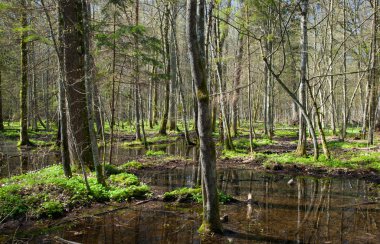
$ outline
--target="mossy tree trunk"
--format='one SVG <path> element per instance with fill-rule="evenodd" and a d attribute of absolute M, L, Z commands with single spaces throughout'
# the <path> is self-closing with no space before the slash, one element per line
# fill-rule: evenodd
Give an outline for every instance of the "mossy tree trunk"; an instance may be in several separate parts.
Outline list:
<path fill-rule="evenodd" d="M 204 204 L 203 205 L 203 219 L 202 226 L 200 230 L 206 232 L 222 232 L 222 228 L 219 216 L 219 205 L 216 185 L 216 154 L 215 145 L 212 136 L 212 127 L 210 110 L 209 95 L 207 87 L 206 69 L 204 56 L 202 59 L 201 50 L 199 50 L 205 46 L 198 34 L 201 25 L 204 25 L 204 18 L 202 13 L 197 17 L 197 0 L 187 0 L 187 20 L 186 24 L 187 30 L 187 40 L 191 70 L 193 79 L 195 84 L 198 110 L 198 126 L 200 145 L 200 160 L 202 171 Z M 200 5 L 204 4 L 204 0 L 200 0 Z"/>
<path fill-rule="evenodd" d="M 159 131 L 159 134 L 164 135 L 168 134 L 167 133 L 167 127 L 169 110 L 170 96 L 170 84 L 169 79 L 171 71 L 170 53 L 169 36 L 170 14 L 170 9 L 167 3 L 166 5 L 165 18 L 164 35 L 165 49 L 164 62 L 166 63 L 166 67 L 165 74 L 166 72 L 165 83 L 165 95 L 164 106 L 164 110 Z"/>

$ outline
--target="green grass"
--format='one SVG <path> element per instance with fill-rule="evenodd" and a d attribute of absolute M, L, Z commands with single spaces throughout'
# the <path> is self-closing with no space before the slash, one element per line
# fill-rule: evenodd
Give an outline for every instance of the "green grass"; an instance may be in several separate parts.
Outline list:
<path fill-rule="evenodd" d="M 91 173 L 88 176 L 88 180 L 92 193 L 88 193 L 84 183 L 83 177 L 79 174 L 75 174 L 69 179 L 64 176 L 62 168 L 58 165 L 54 165 L 41 170 L 1 180 L 0 197 L 0 219 L 9 218 L 16 218 L 24 216 L 31 218 L 58 217 L 76 207 L 89 205 L 93 202 L 116 201 L 124 201 L 133 198 L 145 197 L 149 192 L 149 187 L 141 183 L 135 175 L 127 173 L 121 173 L 112 175 L 106 180 L 107 186 L 103 186 L 97 183 L 95 175 Z"/>
<path fill-rule="evenodd" d="M 234 150 L 223 150 L 222 153 L 222 158 L 230 159 L 237 158 L 243 158 L 248 156 L 249 155 L 247 151 L 247 150 L 236 149 Z"/>
<path fill-rule="evenodd" d="M 364 141 L 349 141 L 351 142 L 343 141 L 331 141 L 327 143 L 329 148 L 338 148 L 345 149 L 360 148 L 364 148 L 368 146 L 368 143 Z"/>

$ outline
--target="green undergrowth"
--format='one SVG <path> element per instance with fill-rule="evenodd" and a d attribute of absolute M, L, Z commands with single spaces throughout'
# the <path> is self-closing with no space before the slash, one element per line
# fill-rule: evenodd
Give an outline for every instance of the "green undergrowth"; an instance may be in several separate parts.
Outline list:
<path fill-rule="evenodd" d="M 380 171 L 380 152 L 368 152 L 365 151 L 361 152 L 356 152 L 348 153 L 341 155 L 332 156 L 331 159 L 328 159 L 322 154 L 316 162 L 312 155 L 303 157 L 297 155 L 293 153 L 272 154 L 254 153 L 254 158 L 257 160 L 262 161 L 264 166 L 268 167 L 272 164 L 276 163 L 285 164 L 300 164 L 304 165 L 313 166 L 335 168 L 363 169 L 372 169 Z"/>
<path fill-rule="evenodd" d="M 66 178 L 60 165 L 54 165 L 41 170 L 0 180 L 0 220 L 24 217 L 35 219 L 44 218 L 46 217 L 51 218 L 60 217 L 75 207 L 87 206 L 94 202 L 117 201 L 125 201 L 134 198 L 145 198 L 149 192 L 149 187 L 139 181 L 135 175 L 121 171 L 116 172 L 106 179 L 106 186 L 97 183 L 95 175 L 91 173 L 87 176 L 91 191 L 92 192 L 88 193 L 82 175 L 75 173 L 71 179 Z"/>
<path fill-rule="evenodd" d="M 169 192 L 165 192 L 163 196 L 163 200 L 169 202 L 177 201 L 178 202 L 191 202 L 202 203 L 202 193 L 201 188 L 191 188 L 183 187 Z M 223 192 L 218 192 L 219 202 L 223 204 L 225 204 L 234 201 L 233 197 Z"/>
<path fill-rule="evenodd" d="M 331 141 L 327 143 L 330 149 L 331 148 L 338 148 L 345 149 L 360 148 L 364 148 L 368 147 L 368 143 L 365 141 L 348 141 L 350 142 L 344 141 Z"/>
<path fill-rule="evenodd" d="M 222 154 L 221 158 L 224 159 L 243 158 L 246 157 L 249 155 L 247 151 L 247 150 L 238 149 L 232 150 L 228 150 L 224 149 L 222 152 Z"/>
<path fill-rule="evenodd" d="M 161 156 L 166 155 L 166 152 L 161 150 L 156 151 L 152 150 L 147 150 L 149 151 L 146 151 L 145 155 L 148 156 Z"/>
<path fill-rule="evenodd" d="M 135 169 L 139 170 L 137 169 L 142 169 L 143 167 L 142 163 L 141 163 L 137 161 L 133 160 L 134 161 L 130 161 L 120 166 L 123 169 L 128 170 Z"/>
<path fill-rule="evenodd" d="M 176 141 L 178 139 L 176 136 L 164 135 L 154 135 L 156 136 L 146 138 L 147 142 L 149 145 L 161 143 L 168 143 Z M 133 140 L 135 141 L 129 141 L 123 142 L 123 144 L 122 145 L 126 147 L 139 146 L 143 147 L 143 142 L 138 140 Z"/>

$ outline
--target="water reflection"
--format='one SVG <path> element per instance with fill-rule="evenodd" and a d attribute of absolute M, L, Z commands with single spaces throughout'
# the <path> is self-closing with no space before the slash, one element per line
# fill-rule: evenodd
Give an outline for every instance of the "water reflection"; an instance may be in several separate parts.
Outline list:
<path fill-rule="evenodd" d="M 18 148 L 16 142 L 12 141 L 0 141 L 0 178 L 7 177 L 14 175 L 25 173 L 29 171 L 37 170 L 59 162 L 58 154 L 54 151 L 49 150 L 49 148 L 45 147 L 39 147 L 31 149 L 23 148 Z"/>
<path fill-rule="evenodd" d="M 37 170 L 60 162 L 59 152 L 51 150 L 47 147 L 39 147 L 31 149 L 21 149 L 17 147 L 17 142 L 13 141 L 0 141 L 0 178 L 8 177 L 29 171 Z M 198 154 L 197 152 L 197 148 L 193 146 L 191 147 L 187 146 L 183 139 L 179 139 L 170 144 L 156 145 L 150 145 L 148 149 L 156 151 L 160 150 L 165 151 L 167 155 L 179 156 L 189 158 L 196 158 Z M 114 149 L 114 156 L 115 154 L 114 163 L 117 164 L 122 164 L 126 162 L 140 157 L 145 155 L 146 149 L 142 147 L 123 147 L 120 143 L 116 143 Z M 100 150 L 101 154 L 99 158 L 103 158 L 103 149 L 101 146 Z M 108 158 L 107 152 L 104 158 Z"/>
<path fill-rule="evenodd" d="M 220 243 L 232 242 L 237 243 L 282 243 L 286 242 L 295 243 L 380 243 L 380 232 L 379 228 L 380 216 L 379 193 L 369 190 L 370 186 L 364 181 L 358 180 L 330 179 L 320 179 L 305 177 L 296 177 L 294 185 L 287 185 L 291 176 L 258 174 L 250 170 L 237 170 L 228 169 L 219 171 L 218 178 L 218 187 L 241 201 L 240 202 L 221 206 L 221 215 L 229 215 L 229 222 L 224 224 L 226 235 L 215 242 Z M 151 203 L 116 212 L 77 223 L 65 230 L 55 233 L 65 239 L 85 243 L 200 243 L 199 237 L 196 231 L 200 224 L 200 205 L 183 204 L 175 205 L 158 202 Z M 145 172 L 139 176 L 156 189 L 158 194 L 183 186 L 193 186 L 197 184 L 198 167 L 191 166 L 184 169 L 176 169 L 169 172 Z"/>

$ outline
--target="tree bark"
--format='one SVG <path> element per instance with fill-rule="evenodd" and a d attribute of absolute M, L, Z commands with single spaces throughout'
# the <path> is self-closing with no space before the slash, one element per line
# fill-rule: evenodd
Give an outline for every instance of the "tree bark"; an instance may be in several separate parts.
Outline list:
<path fill-rule="evenodd" d="M 377 37 L 378 33 L 378 12 L 379 0 L 373 0 L 372 4 L 374 11 L 373 21 L 372 26 L 372 40 L 371 67 L 369 85 L 370 83 L 369 90 L 369 106 L 368 113 L 369 111 L 368 122 L 368 139 L 367 137 L 368 144 L 373 145 L 374 143 L 374 136 L 376 120 L 376 112 L 378 105 L 379 95 L 378 97 L 379 77 L 380 77 L 379 72 L 379 55 L 378 53 L 380 44 Z"/>
<path fill-rule="evenodd" d="M 63 37 L 64 45 L 64 57 L 66 90 L 68 105 L 70 132 L 72 136 L 72 140 L 68 141 L 71 143 L 71 147 L 75 149 L 75 153 L 79 162 L 83 163 L 91 169 L 94 169 L 94 165 L 88 119 L 88 111 L 86 95 L 85 78 L 85 59 L 84 61 L 85 54 L 83 26 L 82 5 L 81 1 L 69 0 L 60 1 L 64 25 Z"/>
<path fill-rule="evenodd" d="M 236 58 L 236 66 L 234 84 L 234 88 L 235 88 L 233 96 L 232 105 L 233 131 L 235 138 L 238 134 L 238 118 L 239 110 L 238 105 L 240 93 L 240 89 L 237 88 L 240 86 L 241 73 L 242 71 L 242 62 L 243 52 L 244 48 L 243 35 L 240 34 L 238 38 L 238 50 Z"/>
<path fill-rule="evenodd" d="M 169 36 L 169 32 L 170 10 L 168 6 L 169 5 L 166 5 L 165 20 L 164 34 L 165 42 L 165 51 L 166 75 L 167 76 L 165 80 L 165 93 L 164 110 L 162 118 L 160 127 L 159 134 L 164 135 L 166 135 L 168 118 L 169 111 L 170 95 L 170 83 L 168 79 L 169 76 L 170 78 L 171 68 L 170 55 Z"/>
<path fill-rule="evenodd" d="M 200 44 L 198 36 L 196 19 L 197 5 L 197 0 L 187 0 L 187 19 L 186 23 L 188 48 L 191 70 L 196 89 L 196 93 L 199 116 L 198 119 L 198 125 L 200 144 L 200 159 L 202 170 L 203 187 L 205 199 L 204 198 L 203 221 L 200 230 L 207 232 L 222 232 L 222 228 L 219 217 L 219 204 L 216 183 L 216 156 L 215 145 L 213 141 L 212 134 L 211 119 L 209 105 L 209 95 L 207 87 L 206 72 L 204 60 L 201 57 L 201 53 L 200 48 L 204 47 Z M 198 24 L 203 26 L 204 22 L 200 20 Z M 205 3 L 201 0 L 200 5 Z"/>
<path fill-rule="evenodd" d="M 300 69 L 301 75 L 300 77 L 299 98 L 300 103 L 306 108 L 306 92 L 307 72 L 308 50 L 307 27 L 308 4 L 308 0 L 301 0 L 301 34 L 302 32 L 301 39 L 301 60 Z M 300 110 L 299 117 L 299 135 L 297 148 L 296 153 L 301 156 L 306 155 L 306 124 L 305 120 L 301 111 Z"/>
<path fill-rule="evenodd" d="M 169 130 L 171 131 L 175 131 L 176 129 L 176 110 L 177 106 L 176 103 L 177 95 L 176 97 L 177 89 L 177 68 L 178 70 L 176 59 L 175 37 L 177 16 L 177 5 L 174 1 L 172 8 L 171 23 L 170 52 L 170 68 L 171 66 L 170 73 L 170 92 L 169 115 Z"/>
<path fill-rule="evenodd" d="M 0 131 L 4 131 L 4 126 L 3 115 L 3 111 L 2 100 L 3 102 L 2 95 L 2 71 L 0 66 Z"/>
<path fill-rule="evenodd" d="M 93 99 L 93 78 L 91 70 L 92 59 L 90 51 L 90 40 L 89 17 L 89 6 L 86 0 L 82 0 L 83 29 L 84 55 L 85 55 L 84 60 L 85 82 L 86 93 L 87 107 L 89 133 L 92 153 L 93 159 L 97 180 L 99 184 L 105 185 L 105 181 L 102 166 L 99 160 L 99 154 L 96 135 L 94 126 L 95 120 L 94 122 Z"/>
<path fill-rule="evenodd" d="M 31 145 L 28 134 L 28 110 L 27 103 L 28 81 L 28 52 L 26 38 L 28 34 L 26 30 L 28 25 L 27 16 L 26 8 L 27 10 L 26 1 L 22 0 L 22 7 L 23 7 L 20 20 L 20 23 L 23 28 L 25 28 L 21 33 L 21 67 L 20 102 L 20 139 L 19 146 L 27 145 Z"/>

